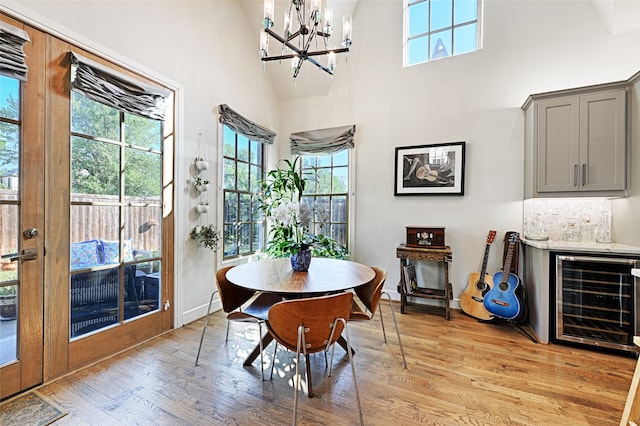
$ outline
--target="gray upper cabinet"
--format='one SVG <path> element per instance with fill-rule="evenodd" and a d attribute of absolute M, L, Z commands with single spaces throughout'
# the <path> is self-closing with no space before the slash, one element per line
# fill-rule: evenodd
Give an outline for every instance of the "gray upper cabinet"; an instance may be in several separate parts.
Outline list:
<path fill-rule="evenodd" d="M 525 197 L 626 196 L 628 175 L 627 158 L 627 116 L 626 83 L 611 84 L 530 96 L 523 108 L 525 112 Z"/>

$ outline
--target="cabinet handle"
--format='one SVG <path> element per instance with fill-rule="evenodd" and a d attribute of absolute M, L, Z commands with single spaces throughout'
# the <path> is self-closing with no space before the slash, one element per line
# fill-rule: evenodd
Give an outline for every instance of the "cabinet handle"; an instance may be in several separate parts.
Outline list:
<path fill-rule="evenodd" d="M 582 183 L 583 187 L 587 182 L 586 169 L 586 163 L 585 163 L 583 164 L 582 165 Z"/>
<path fill-rule="evenodd" d="M 578 171 L 578 164 L 574 164 L 574 186 L 578 186 L 578 178 L 579 180 Z"/>

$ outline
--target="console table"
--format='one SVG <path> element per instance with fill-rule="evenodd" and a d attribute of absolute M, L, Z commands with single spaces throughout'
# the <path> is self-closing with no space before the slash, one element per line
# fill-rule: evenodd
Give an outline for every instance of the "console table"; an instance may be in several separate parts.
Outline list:
<path fill-rule="evenodd" d="M 444 303 L 444 311 L 446 320 L 450 320 L 450 302 L 452 299 L 452 286 L 449 280 L 449 274 L 448 265 L 452 260 L 452 250 L 450 246 L 443 248 L 425 248 L 409 247 L 404 244 L 397 246 L 397 256 L 400 260 L 400 282 L 399 289 L 401 297 L 401 313 L 404 314 L 406 306 L 410 305 L 409 297 L 442 300 Z M 409 264 L 411 260 L 428 261 L 442 263 L 444 271 L 444 280 L 443 285 L 438 288 L 418 286 L 417 290 L 409 292 L 405 291 L 403 267 Z"/>

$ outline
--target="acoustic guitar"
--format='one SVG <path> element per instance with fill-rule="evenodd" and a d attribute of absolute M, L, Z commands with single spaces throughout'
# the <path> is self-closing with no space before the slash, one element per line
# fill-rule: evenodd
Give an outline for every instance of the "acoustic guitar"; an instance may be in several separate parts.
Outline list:
<path fill-rule="evenodd" d="M 495 316 L 508 320 L 520 320 L 526 313 L 523 302 L 520 298 L 521 279 L 515 274 L 510 272 L 514 249 L 519 237 L 518 233 L 513 233 L 509 240 L 509 244 L 503 270 L 495 273 L 493 278 L 494 282 L 493 286 L 486 294 L 483 302 L 486 309 Z"/>
<path fill-rule="evenodd" d="M 484 298 L 486 294 L 493 286 L 493 277 L 486 273 L 487 264 L 491 245 L 495 239 L 496 233 L 495 229 L 488 232 L 481 270 L 480 272 L 474 272 L 469 275 L 468 286 L 460 296 L 460 308 L 466 314 L 481 320 L 491 320 L 495 316 L 484 307 Z"/>

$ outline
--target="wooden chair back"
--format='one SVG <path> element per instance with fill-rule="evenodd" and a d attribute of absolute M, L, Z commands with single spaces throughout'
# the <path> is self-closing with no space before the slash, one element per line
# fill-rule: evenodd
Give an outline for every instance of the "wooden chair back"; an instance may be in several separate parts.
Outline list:
<path fill-rule="evenodd" d="M 234 266 L 227 266 L 219 269 L 216 273 L 216 285 L 217 285 L 224 312 L 229 313 L 239 308 L 251 298 L 255 293 L 255 291 L 236 286 L 230 283 L 226 278 L 226 272 Z"/>
<path fill-rule="evenodd" d="M 298 328 L 302 325 L 305 330 L 304 338 L 307 346 L 300 353 L 308 354 L 323 351 L 336 341 L 340 336 L 344 328 L 344 324 L 336 319 L 341 318 L 348 320 L 354 293 L 346 292 L 333 295 L 284 301 L 274 304 L 269 311 L 267 326 L 276 341 L 288 349 L 297 352 Z M 332 329 L 335 321 L 335 331 L 332 335 Z"/>
<path fill-rule="evenodd" d="M 355 293 L 368 310 L 370 311 L 372 316 L 374 315 L 381 297 L 383 287 L 387 277 L 386 271 L 382 268 L 373 266 L 372 268 L 375 273 L 375 277 L 367 284 L 354 288 Z"/>

